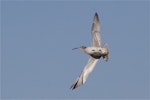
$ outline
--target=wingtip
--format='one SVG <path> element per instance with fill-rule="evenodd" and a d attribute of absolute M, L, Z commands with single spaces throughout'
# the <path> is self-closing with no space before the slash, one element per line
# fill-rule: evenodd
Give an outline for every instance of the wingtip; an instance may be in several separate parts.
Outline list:
<path fill-rule="evenodd" d="M 76 87 L 75 88 L 74 84 L 69 88 L 72 90 L 74 90 Z"/>
<path fill-rule="evenodd" d="M 69 88 L 72 90 L 76 89 L 72 86 Z"/>
<path fill-rule="evenodd" d="M 98 16 L 98 14 L 99 13 L 95 12 L 95 16 Z"/>
<path fill-rule="evenodd" d="M 70 89 L 74 90 L 74 89 L 78 87 L 77 85 L 78 81 L 76 82 L 75 83 L 71 85 Z"/>
<path fill-rule="evenodd" d="M 97 21 L 99 21 L 98 14 L 99 13 L 95 12 L 94 20 Z"/>

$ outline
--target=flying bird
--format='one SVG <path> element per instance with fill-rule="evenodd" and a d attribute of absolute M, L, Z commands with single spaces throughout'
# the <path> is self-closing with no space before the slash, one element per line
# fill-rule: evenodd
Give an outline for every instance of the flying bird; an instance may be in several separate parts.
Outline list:
<path fill-rule="evenodd" d="M 91 73 L 99 59 L 102 57 L 105 61 L 109 61 L 108 60 L 109 49 L 107 44 L 102 45 L 101 41 L 100 30 L 100 25 L 98 15 L 96 11 L 94 18 L 94 21 L 93 22 L 91 31 L 92 37 L 92 42 L 91 46 L 87 47 L 83 46 L 76 48 L 72 49 L 74 50 L 75 49 L 79 49 L 81 50 L 90 56 L 88 61 L 81 73 L 77 78 L 75 82 L 72 84 L 70 88 L 73 89 L 77 88 L 79 85 L 80 87 L 80 85 L 85 83 L 90 73 Z"/>

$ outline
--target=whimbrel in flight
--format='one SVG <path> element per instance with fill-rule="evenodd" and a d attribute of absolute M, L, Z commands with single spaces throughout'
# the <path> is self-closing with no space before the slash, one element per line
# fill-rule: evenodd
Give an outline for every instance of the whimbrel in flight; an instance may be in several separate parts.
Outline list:
<path fill-rule="evenodd" d="M 75 49 L 79 49 L 81 50 L 90 56 L 88 61 L 81 73 L 74 83 L 72 84 L 71 89 L 75 89 L 76 88 L 82 84 L 84 84 L 86 81 L 90 73 L 91 73 L 99 59 L 102 57 L 105 61 L 108 61 L 108 56 L 109 52 L 108 45 L 106 44 L 102 45 L 101 41 L 100 32 L 100 25 L 98 15 L 99 14 L 95 13 L 94 20 L 92 26 L 92 31 L 91 29 L 92 33 L 91 31 L 92 35 L 92 45 L 88 47 L 83 46 L 76 48 L 72 49 L 74 50 Z"/>

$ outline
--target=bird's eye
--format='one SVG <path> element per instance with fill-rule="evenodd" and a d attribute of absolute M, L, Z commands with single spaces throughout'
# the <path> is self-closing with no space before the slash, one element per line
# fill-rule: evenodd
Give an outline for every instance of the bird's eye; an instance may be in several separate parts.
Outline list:
<path fill-rule="evenodd" d="M 99 51 L 101 51 L 100 49 Z"/>
<path fill-rule="evenodd" d="M 96 50 L 91 50 L 94 51 Z"/>

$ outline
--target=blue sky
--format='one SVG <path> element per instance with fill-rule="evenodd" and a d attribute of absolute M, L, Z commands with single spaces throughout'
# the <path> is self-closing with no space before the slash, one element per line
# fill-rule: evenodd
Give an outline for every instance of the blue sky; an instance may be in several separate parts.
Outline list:
<path fill-rule="evenodd" d="M 150 98 L 150 74 L 149 63 L 150 59 L 149 34 L 150 15 L 149 10 L 150 2 L 146 1 L 79 1 L 52 1 L 47 0 L 43 1 L 1 1 L 1 56 L 2 54 L 1 63 L 1 95 L 3 99 L 146 99 Z M 86 83 L 73 91 L 69 89 L 71 85 L 75 80 L 82 70 L 88 59 L 88 55 L 79 50 L 72 51 L 72 48 L 82 46 L 80 45 L 90 46 L 91 42 L 91 26 L 95 12 L 99 13 L 99 20 L 100 18 L 102 43 L 108 43 L 110 50 L 110 58 L 108 62 L 101 59 L 97 64 L 94 70 L 90 75 Z"/>

